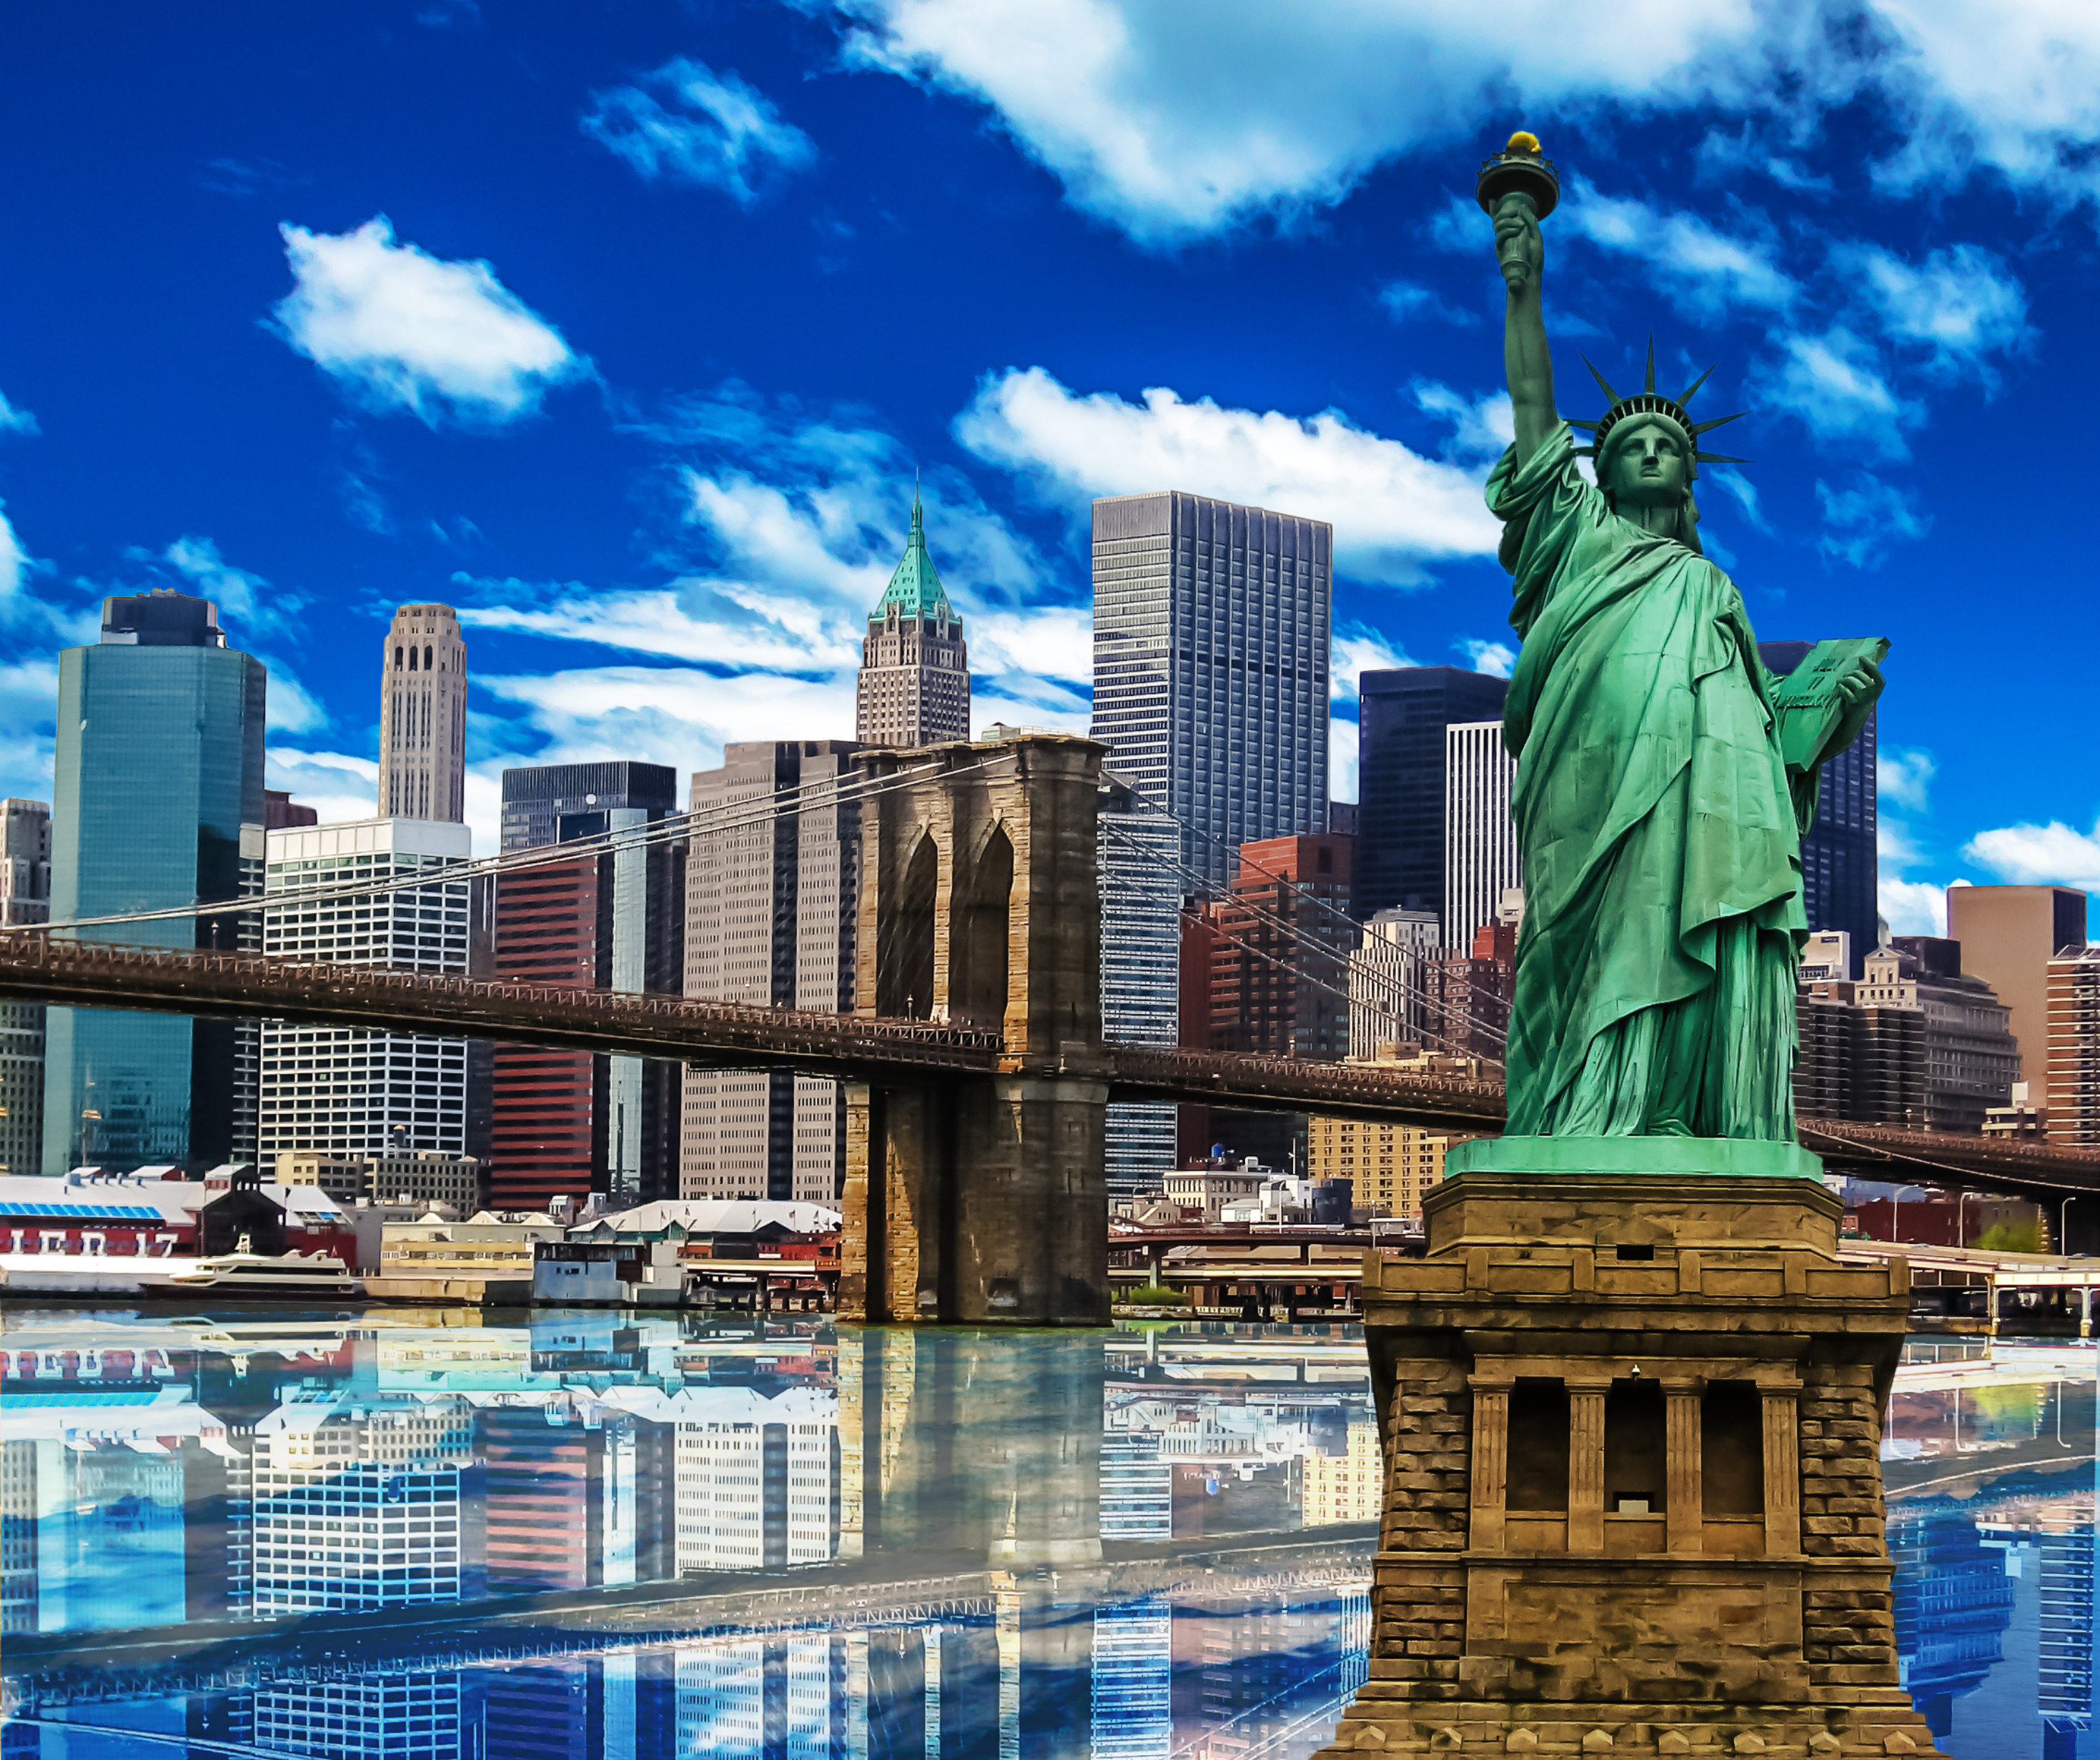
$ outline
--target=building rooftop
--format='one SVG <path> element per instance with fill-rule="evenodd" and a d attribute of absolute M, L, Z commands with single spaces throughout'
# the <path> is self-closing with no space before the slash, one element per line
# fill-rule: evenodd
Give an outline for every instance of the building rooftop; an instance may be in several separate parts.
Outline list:
<path fill-rule="evenodd" d="M 915 490 L 906 549 L 883 596 L 868 619 L 871 625 L 885 623 L 893 606 L 900 619 L 917 618 L 960 624 L 927 551 L 921 501 Z"/>

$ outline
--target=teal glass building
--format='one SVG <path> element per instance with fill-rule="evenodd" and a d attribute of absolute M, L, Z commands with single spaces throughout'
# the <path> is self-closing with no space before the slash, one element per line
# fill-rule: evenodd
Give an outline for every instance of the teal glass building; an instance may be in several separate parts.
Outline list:
<path fill-rule="evenodd" d="M 212 602 L 167 591 L 105 600 L 100 641 L 60 655 L 50 904 L 53 922 L 260 893 L 263 871 L 265 667 L 227 645 Z M 86 1164 L 125 1170 L 153 1163 L 208 1166 L 254 1155 L 255 1037 L 254 1025 L 140 1013 L 55 1008 L 48 1014 L 42 1163 L 47 1175 Z M 259 918 L 226 916 L 82 929 L 81 935 L 137 945 L 233 948 L 259 939 Z"/>

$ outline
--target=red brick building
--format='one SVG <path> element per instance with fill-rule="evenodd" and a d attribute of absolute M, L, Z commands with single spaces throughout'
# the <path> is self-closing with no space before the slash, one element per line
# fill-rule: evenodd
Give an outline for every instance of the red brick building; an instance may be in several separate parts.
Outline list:
<path fill-rule="evenodd" d="M 556 1195 L 580 1198 L 593 1190 L 593 1171 L 602 1160 L 603 1124 L 593 1054 L 500 1042 L 494 1051 L 492 1203 L 502 1210 L 544 1210 Z M 599 860 L 594 855 L 505 875 L 501 881 L 495 917 L 494 966 L 496 982 L 590 989 L 597 984 Z"/>
<path fill-rule="evenodd" d="M 1345 834 L 1295 836 L 1250 842 L 1241 846 L 1238 871 L 1216 913 L 1217 941 L 1212 950 L 1209 1040 L 1211 1049 L 1330 1061 L 1348 1054 L 1348 960 L 1357 937 L 1348 913 L 1353 838 Z"/>

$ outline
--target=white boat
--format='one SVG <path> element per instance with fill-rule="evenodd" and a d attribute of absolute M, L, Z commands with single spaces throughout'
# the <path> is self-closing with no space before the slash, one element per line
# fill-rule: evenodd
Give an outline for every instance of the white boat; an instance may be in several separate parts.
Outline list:
<path fill-rule="evenodd" d="M 351 1297 L 362 1294 L 362 1286 L 338 1256 L 320 1252 L 306 1256 L 293 1252 L 275 1257 L 250 1252 L 249 1237 L 243 1235 L 235 1252 L 197 1259 L 193 1268 L 170 1274 L 162 1287 L 168 1291 L 205 1291 L 218 1297 Z"/>

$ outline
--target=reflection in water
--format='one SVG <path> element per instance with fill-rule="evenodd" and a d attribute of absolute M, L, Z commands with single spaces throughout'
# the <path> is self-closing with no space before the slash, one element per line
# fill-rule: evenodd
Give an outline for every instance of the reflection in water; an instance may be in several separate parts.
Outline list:
<path fill-rule="evenodd" d="M 1220 1325 L 1074 1335 L 854 1331 L 818 1322 L 557 1314 L 504 1325 L 377 1311 L 352 1317 L 9 1314 L 0 1318 L 5 1760 L 256 1753 L 416 1760 L 637 1760 L 655 1756 L 1295 1760 L 1321 1745 L 1365 1673 L 1379 1454 L 1359 1334 Z M 1956 1760 L 2075 1760 L 2093 1723 L 2094 1406 L 2091 1351 L 1920 1344 L 1900 1374 L 1885 1448 L 1904 1679 Z"/>

